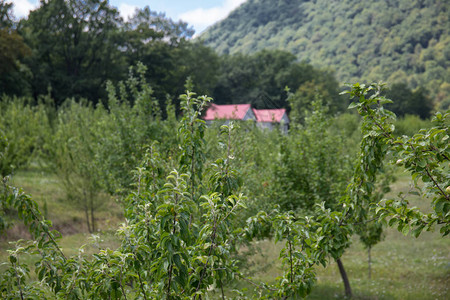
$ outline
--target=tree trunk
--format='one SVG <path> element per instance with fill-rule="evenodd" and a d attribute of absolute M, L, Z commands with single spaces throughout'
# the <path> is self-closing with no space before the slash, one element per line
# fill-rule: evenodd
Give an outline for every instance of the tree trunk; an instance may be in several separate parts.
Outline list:
<path fill-rule="evenodd" d="M 371 278 L 371 247 L 368 247 L 368 277 L 370 281 Z"/>
<path fill-rule="evenodd" d="M 90 202 L 91 216 L 91 222 L 92 232 L 95 232 L 96 229 L 95 226 L 94 207 L 94 201 L 92 195 L 91 196 Z"/>
<path fill-rule="evenodd" d="M 339 269 L 344 285 L 345 291 L 345 295 L 347 298 L 351 298 L 352 297 L 352 293 L 349 281 L 345 270 L 341 260 L 339 259 L 336 260 L 336 261 L 338 265 Z"/>
<path fill-rule="evenodd" d="M 88 207 L 85 207 L 85 214 L 87 225 L 87 226 L 89 233 L 92 233 L 91 229 L 90 224 L 89 212 Z"/>
<path fill-rule="evenodd" d="M 86 194 L 87 193 L 83 192 L 84 199 L 84 208 L 86 220 L 89 233 L 92 233 L 90 224 L 89 213 L 89 208 L 87 199 Z"/>

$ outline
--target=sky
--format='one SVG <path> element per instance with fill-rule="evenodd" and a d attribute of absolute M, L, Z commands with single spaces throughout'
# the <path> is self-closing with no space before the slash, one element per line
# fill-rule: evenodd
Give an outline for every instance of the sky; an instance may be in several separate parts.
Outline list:
<path fill-rule="evenodd" d="M 209 26 L 224 18 L 235 8 L 247 0 L 110 0 L 110 4 L 118 8 L 121 14 L 125 19 L 134 13 L 134 9 L 149 6 L 152 11 L 163 12 L 170 18 L 176 21 L 181 20 L 186 22 L 195 29 L 196 36 Z M 18 18 L 26 17 L 29 11 L 37 8 L 39 4 L 39 0 L 12 0 L 6 2 L 13 2 L 14 6 L 14 15 Z"/>

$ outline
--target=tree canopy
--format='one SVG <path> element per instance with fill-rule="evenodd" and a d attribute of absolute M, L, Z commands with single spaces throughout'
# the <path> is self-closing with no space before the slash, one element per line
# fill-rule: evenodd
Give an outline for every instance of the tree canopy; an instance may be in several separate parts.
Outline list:
<path fill-rule="evenodd" d="M 52 0 L 50 1 L 41 1 L 40 7 L 30 13 L 29 17 L 21 22 L 20 29 L 27 43 L 33 50 L 33 54 L 26 62 L 34 75 L 31 81 L 31 86 L 33 95 L 45 94 L 49 88 L 54 99 L 59 103 L 70 97 L 83 97 L 97 100 L 104 89 L 103 85 L 107 79 L 116 79 L 127 70 L 120 66 L 120 56 L 118 35 L 121 19 L 117 10 L 109 5 L 107 0 L 89 0 L 85 1 L 73 0 Z"/>
<path fill-rule="evenodd" d="M 24 42 L 22 36 L 17 32 L 13 14 L 12 13 L 12 3 L 8 3 L 4 0 L 0 0 L 0 92 L 2 91 L 9 94 L 21 94 L 26 85 L 23 78 L 27 76 L 26 67 L 19 60 L 30 54 L 30 49 Z"/>
<path fill-rule="evenodd" d="M 427 95 L 428 95 L 428 91 L 425 88 L 421 87 L 413 91 L 414 90 L 409 89 L 407 85 L 403 83 L 396 83 L 398 84 L 393 84 L 387 92 L 386 96 L 391 99 L 395 99 L 395 101 L 387 106 L 398 116 L 403 116 L 407 114 L 414 115 L 418 115 L 420 118 L 425 119 L 429 118 L 431 116 L 431 112 L 433 108 L 433 104 Z"/>
<path fill-rule="evenodd" d="M 311 102 L 314 98 L 314 94 L 321 84 L 320 89 L 330 97 L 325 98 L 326 103 L 334 107 L 338 106 L 339 97 L 337 97 L 339 87 L 333 73 L 329 71 L 316 69 L 304 62 L 298 62 L 295 56 L 289 52 L 278 50 L 264 50 L 251 55 L 245 55 L 241 54 L 231 55 L 225 55 L 221 57 L 221 67 L 218 77 L 218 81 L 214 89 L 213 95 L 217 103 L 251 103 L 257 108 L 275 108 L 288 107 L 288 95 L 286 87 L 295 92 L 300 88 L 307 86 L 312 89 L 308 101 Z"/>
<path fill-rule="evenodd" d="M 200 68 L 184 57 L 194 57 L 198 51 L 208 57 L 206 47 L 198 43 L 192 44 L 186 42 L 194 33 L 192 28 L 182 21 L 175 22 L 161 13 L 151 11 L 149 7 L 138 9 L 130 20 L 124 21 L 115 7 L 111 6 L 108 0 L 51 0 L 41 2 L 38 8 L 31 12 L 27 18 L 15 23 L 10 13 L 11 5 L 2 1 L 1 10 L 2 29 L 0 37 L 2 41 L 1 46 L 7 49 L 1 53 L 1 70 L 5 78 L 0 78 L 0 92 L 12 95 L 30 95 L 36 99 L 41 95 L 49 93 L 58 106 L 68 98 L 85 98 L 94 103 L 107 98 L 106 81 L 118 82 L 126 78 L 128 68 L 140 61 L 146 65 L 148 70 L 146 74 L 148 81 L 157 92 L 156 96 L 163 102 L 167 96 L 176 97 L 182 90 L 188 74 Z M 193 79 L 204 90 L 208 90 L 208 80 L 193 75 Z M 13 74 L 13 68 L 27 70 L 27 74 Z M 16 77 L 20 77 L 24 86 L 18 86 Z M 200 72 L 208 70 L 204 67 Z"/>

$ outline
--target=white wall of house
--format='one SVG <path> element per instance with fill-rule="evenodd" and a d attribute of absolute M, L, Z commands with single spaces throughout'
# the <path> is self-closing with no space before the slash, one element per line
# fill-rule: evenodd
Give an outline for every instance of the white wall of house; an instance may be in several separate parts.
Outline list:
<path fill-rule="evenodd" d="M 288 124 L 284 122 L 279 123 L 265 122 L 259 122 L 255 124 L 257 125 L 257 127 L 264 130 L 272 130 L 275 128 L 279 128 L 279 129 L 282 133 L 287 134 L 288 132 Z"/>
<path fill-rule="evenodd" d="M 249 108 L 244 117 L 242 120 L 246 121 L 247 120 L 256 120 L 256 118 L 254 114 L 252 109 L 250 108 Z"/>
<path fill-rule="evenodd" d="M 282 118 L 280 123 L 274 122 L 257 122 L 256 124 L 258 128 L 272 130 L 275 128 L 279 128 L 283 133 L 287 134 L 288 132 L 289 123 L 289 119 L 285 113 Z"/>
<path fill-rule="evenodd" d="M 287 134 L 288 132 L 289 125 L 290 121 L 286 113 L 285 113 L 282 118 L 280 124 L 280 129 L 283 133 Z"/>
<path fill-rule="evenodd" d="M 256 124 L 258 128 L 272 130 L 274 128 L 274 124 L 271 122 L 257 122 Z"/>

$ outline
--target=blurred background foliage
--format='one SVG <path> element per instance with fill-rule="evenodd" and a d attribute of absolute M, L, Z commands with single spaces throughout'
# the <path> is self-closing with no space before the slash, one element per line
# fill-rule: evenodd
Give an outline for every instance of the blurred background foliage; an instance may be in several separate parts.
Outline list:
<path fill-rule="evenodd" d="M 352 0 L 333 2 L 331 6 L 325 1 L 247 1 L 221 22 L 213 26 L 198 38 L 192 39 L 194 31 L 187 23 L 173 20 L 146 7 L 138 10 L 126 21 L 121 18 L 117 10 L 105 0 L 58 0 L 44 1 L 24 19 L 18 20 L 12 15 L 11 4 L 0 0 L 0 94 L 11 96 L 25 96 L 36 103 L 41 95 L 48 95 L 58 108 L 67 98 L 84 99 L 93 104 L 101 103 L 107 105 L 106 83 L 110 81 L 114 84 L 126 80 L 129 67 L 141 62 L 147 68 L 145 78 L 162 110 L 165 119 L 165 106 L 172 102 L 179 109 L 178 95 L 184 91 L 184 84 L 189 77 L 198 93 L 211 95 L 217 103 L 250 103 L 257 108 L 292 108 L 294 112 L 306 108 L 310 109 L 315 96 L 318 92 L 332 114 L 345 111 L 349 102 L 347 98 L 337 96 L 342 82 L 357 81 L 387 80 L 393 84 L 388 95 L 397 99 L 391 109 L 399 115 L 412 114 L 427 119 L 435 108 L 448 108 L 450 86 L 448 78 L 448 3 L 437 1 L 415 1 L 356 3 Z M 298 121 L 304 121 L 304 116 L 298 115 Z"/>
<path fill-rule="evenodd" d="M 354 0 L 334 1 L 321 0 L 315 1 L 300 0 L 290 1 L 248 0 L 225 19 L 213 25 L 200 35 L 200 39 L 220 53 L 227 54 L 243 53 L 247 54 L 270 49 L 282 49 L 294 54 L 299 61 L 306 61 L 316 67 L 335 69 L 338 82 L 375 81 L 383 80 L 393 83 L 403 83 L 413 90 L 420 87 L 426 87 L 438 106 L 446 110 L 450 104 L 449 82 L 450 43 L 449 2 L 440 0 L 402 0 L 398 1 L 380 0 L 367 2 Z"/>

